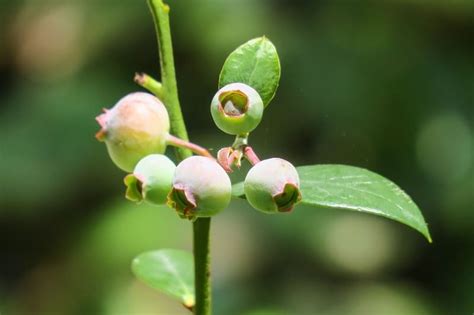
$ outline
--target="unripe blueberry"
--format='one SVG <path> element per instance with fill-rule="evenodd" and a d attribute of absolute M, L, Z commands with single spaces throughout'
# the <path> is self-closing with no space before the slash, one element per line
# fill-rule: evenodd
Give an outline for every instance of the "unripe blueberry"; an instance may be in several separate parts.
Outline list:
<path fill-rule="evenodd" d="M 271 158 L 259 162 L 251 168 L 246 177 L 244 184 L 244 189 L 247 200 L 255 209 L 268 213 L 285 212 L 291 211 L 295 205 L 301 200 L 301 195 L 299 187 L 299 176 L 294 166 L 289 162 L 280 158 Z"/>
<path fill-rule="evenodd" d="M 96 118 L 102 129 L 95 136 L 101 141 L 105 141 L 110 157 L 117 166 L 123 170 L 131 172 L 140 159 L 152 153 L 163 153 L 166 148 L 166 141 L 170 126 L 167 110 L 161 101 L 153 95 L 142 92 L 135 92 L 127 95 L 118 101 L 118 103 L 112 108 Z"/>
<path fill-rule="evenodd" d="M 168 204 L 177 210 L 178 214 L 183 218 L 193 220 L 199 217 L 208 217 L 213 216 L 227 207 L 231 198 L 231 182 L 227 174 L 219 164 L 211 158 L 199 156 L 192 156 L 182 161 L 176 168 L 173 180 L 172 189 L 168 197 Z"/>
<path fill-rule="evenodd" d="M 160 154 L 152 154 L 141 159 L 135 167 L 133 173 L 128 175 L 124 178 L 124 182 L 127 187 L 126 194 L 126 198 L 132 201 L 140 202 L 141 200 L 145 200 L 153 204 L 160 205 L 166 204 L 168 195 L 171 190 L 173 178 L 176 166 L 167 156 Z"/>
<path fill-rule="evenodd" d="M 224 132 L 233 135 L 240 135 L 248 133 L 255 129 L 261 121 L 264 108 L 263 102 L 257 91 L 248 85 L 241 83 L 231 83 L 221 88 L 215 95 L 211 103 L 211 114 L 216 125 Z"/>

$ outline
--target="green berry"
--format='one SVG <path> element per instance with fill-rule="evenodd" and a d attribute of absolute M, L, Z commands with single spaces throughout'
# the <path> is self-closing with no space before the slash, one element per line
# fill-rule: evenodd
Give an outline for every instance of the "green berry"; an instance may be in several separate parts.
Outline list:
<path fill-rule="evenodd" d="M 142 92 L 135 92 L 127 95 L 118 101 L 114 107 L 100 115 L 96 119 L 102 128 L 96 135 L 97 139 L 105 142 L 110 156 L 113 162 L 124 171 L 131 172 L 140 159 L 152 153 L 162 153 L 165 151 L 167 138 L 170 126 L 167 110 L 161 101 L 153 95 Z"/>
<path fill-rule="evenodd" d="M 215 123 L 219 129 L 226 133 L 233 135 L 240 135 L 249 133 L 257 127 L 262 118 L 264 107 L 262 99 L 256 90 L 246 84 L 240 83 L 231 83 L 221 88 L 215 95 L 211 103 L 211 114 Z"/>
<path fill-rule="evenodd" d="M 231 182 L 228 175 L 218 163 L 213 159 L 207 157 L 197 156 L 192 156 L 182 161 L 177 167 L 174 175 L 172 189 L 168 197 L 168 204 L 175 209 L 182 218 L 194 220 L 198 217 L 209 217 L 214 215 L 225 209 L 230 202 L 231 196 Z"/>
<path fill-rule="evenodd" d="M 138 202 L 145 200 L 153 204 L 160 205 L 166 204 L 168 195 L 171 190 L 173 178 L 176 166 L 167 156 L 160 154 L 152 154 L 141 159 L 135 167 L 133 173 L 128 175 L 124 178 L 124 182 L 127 187 L 126 194 L 127 199 Z"/>
<path fill-rule="evenodd" d="M 271 158 L 259 162 L 251 168 L 246 177 L 244 184 L 244 189 L 247 200 L 255 209 L 268 213 L 285 212 L 291 211 L 296 204 L 301 200 L 301 193 L 299 187 L 300 183 L 298 174 L 294 166 L 289 162 L 280 158 Z"/>

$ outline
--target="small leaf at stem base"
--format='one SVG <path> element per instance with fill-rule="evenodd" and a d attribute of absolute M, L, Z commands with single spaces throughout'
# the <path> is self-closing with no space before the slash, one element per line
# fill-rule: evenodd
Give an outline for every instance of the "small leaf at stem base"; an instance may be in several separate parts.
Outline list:
<path fill-rule="evenodd" d="M 162 249 L 158 250 L 142 253 L 133 260 L 132 265 L 132 270 L 136 277 L 151 287 L 167 294 L 180 300 L 186 308 L 192 308 L 195 304 L 194 281 L 194 266 L 192 254 L 184 251 L 171 249 Z"/>

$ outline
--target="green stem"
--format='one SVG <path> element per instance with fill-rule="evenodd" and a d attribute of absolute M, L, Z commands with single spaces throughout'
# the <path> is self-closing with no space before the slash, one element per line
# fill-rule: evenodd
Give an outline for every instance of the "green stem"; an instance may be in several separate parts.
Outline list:
<path fill-rule="evenodd" d="M 157 97 L 161 100 L 162 98 L 163 100 L 163 87 L 161 83 L 145 73 L 136 73 L 134 77 L 134 81 L 138 84 L 154 94 Z"/>
<path fill-rule="evenodd" d="M 148 0 L 149 6 L 153 16 L 158 39 L 161 71 L 162 88 L 163 96 L 162 100 L 166 106 L 170 115 L 171 129 L 172 134 L 184 140 L 188 141 L 188 137 L 179 101 L 178 94 L 175 71 L 169 19 L 169 6 L 164 4 L 162 0 Z M 200 218 L 193 223 L 194 248 L 195 266 L 195 284 L 196 304 L 193 311 L 197 315 L 210 315 L 212 302 L 211 295 L 211 286 L 209 269 L 210 265 L 209 233 L 210 229 L 210 218 Z M 177 155 L 180 160 L 184 159 L 192 155 L 191 150 L 181 147 L 177 147 L 176 150 Z"/>
<path fill-rule="evenodd" d="M 202 315 L 206 315 L 211 314 L 211 295 L 212 297 L 211 286 L 209 282 L 210 276 L 210 230 L 211 218 L 200 218 L 194 222 L 193 236 L 194 240 L 193 245 L 194 249 L 195 269 L 195 281 L 196 303 L 194 310 L 195 314 Z"/>
<path fill-rule="evenodd" d="M 162 100 L 167 108 L 170 115 L 171 133 L 183 140 L 189 140 L 181 110 L 179 101 L 175 70 L 172 44 L 169 20 L 169 6 L 164 4 L 162 0 L 149 0 L 148 2 L 154 19 L 159 47 L 162 86 L 163 96 Z M 176 151 L 179 159 L 182 160 L 192 155 L 190 150 L 182 148 L 177 148 Z"/>
<path fill-rule="evenodd" d="M 244 146 L 247 146 L 248 144 L 248 139 L 249 133 L 245 133 L 247 134 L 237 135 L 232 146 L 233 149 L 239 149 Z"/>

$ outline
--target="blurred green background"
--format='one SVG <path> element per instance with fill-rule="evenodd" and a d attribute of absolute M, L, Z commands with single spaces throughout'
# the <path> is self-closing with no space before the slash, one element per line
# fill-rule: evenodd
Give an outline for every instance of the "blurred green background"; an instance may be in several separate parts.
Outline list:
<path fill-rule="evenodd" d="M 215 151 L 234 140 L 216 129 L 209 114 L 209 103 L 216 90 L 218 74 L 226 56 L 237 46 L 251 38 L 265 34 L 276 44 L 283 65 L 280 87 L 259 128 L 251 135 L 251 143 L 262 157 L 281 156 L 299 165 L 321 163 L 343 163 L 368 168 L 390 178 L 404 188 L 422 209 L 435 242 L 430 245 L 413 230 L 388 220 L 361 214 L 299 207 L 291 215 L 265 216 L 239 201 L 213 220 L 213 273 L 215 314 L 280 314 L 371 315 L 472 314 L 474 310 L 474 124 L 474 2 L 458 0 L 311 1 L 171 0 L 172 26 L 181 102 L 192 140 Z M 122 95 L 141 89 L 132 82 L 134 71 L 144 71 L 159 77 L 157 50 L 153 24 L 145 1 L 0 0 L 0 314 L 38 314 L 105 315 L 128 314 L 188 314 L 177 302 L 135 281 L 129 267 L 132 258 L 143 251 L 159 248 L 191 249 L 191 226 L 168 209 L 131 204 L 124 199 L 123 173 L 110 162 L 104 146 L 93 138 L 98 128 L 94 118 L 103 107 L 111 107 Z"/>

